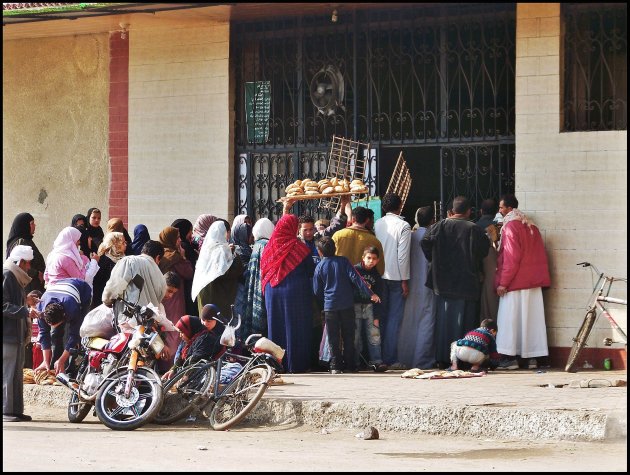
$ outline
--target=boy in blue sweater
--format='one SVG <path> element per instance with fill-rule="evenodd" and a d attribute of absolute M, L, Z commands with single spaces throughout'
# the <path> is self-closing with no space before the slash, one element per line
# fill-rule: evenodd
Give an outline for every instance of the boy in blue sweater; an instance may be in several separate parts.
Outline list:
<path fill-rule="evenodd" d="M 330 370 L 331 374 L 340 374 L 343 368 L 347 372 L 356 372 L 354 343 L 355 329 L 354 295 L 353 286 L 369 297 L 372 302 L 380 303 L 380 298 L 372 292 L 364 280 L 346 257 L 335 255 L 336 249 L 334 241 L 329 237 L 324 237 L 317 241 L 318 251 L 323 259 L 316 267 L 313 279 L 313 286 L 314 292 L 319 301 L 323 303 L 324 313 L 331 352 Z M 343 358 L 341 347 L 343 343 Z"/>

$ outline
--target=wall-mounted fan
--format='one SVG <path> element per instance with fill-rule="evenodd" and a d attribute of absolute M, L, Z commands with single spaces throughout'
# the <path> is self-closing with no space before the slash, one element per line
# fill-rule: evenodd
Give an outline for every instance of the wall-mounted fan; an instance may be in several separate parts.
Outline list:
<path fill-rule="evenodd" d="M 344 83 L 343 76 L 337 67 L 329 65 L 320 70 L 314 75 L 310 85 L 310 96 L 313 103 L 320 113 L 327 115 L 331 115 L 335 113 L 337 107 L 344 109 L 343 103 L 344 97 Z"/>

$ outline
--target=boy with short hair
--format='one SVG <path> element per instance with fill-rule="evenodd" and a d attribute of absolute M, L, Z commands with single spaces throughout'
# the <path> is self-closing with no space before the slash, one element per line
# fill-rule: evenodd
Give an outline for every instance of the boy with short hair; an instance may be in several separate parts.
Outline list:
<path fill-rule="evenodd" d="M 451 344 L 451 370 L 457 370 L 463 363 L 465 366 L 470 365 L 470 371 L 475 373 L 481 371 L 480 366 L 483 364 L 488 364 L 492 370 L 498 366 L 500 356 L 497 350 L 495 338 L 497 333 L 497 327 L 496 322 L 492 319 L 484 319 L 481 323 L 480 327 L 465 334 L 463 338 L 456 341 Z"/>
<path fill-rule="evenodd" d="M 372 303 L 371 299 L 355 289 L 354 296 L 354 304 L 356 328 L 354 341 L 356 354 L 355 358 L 355 362 L 358 367 L 362 347 L 363 335 L 365 334 L 368 345 L 369 359 L 369 364 L 378 372 L 384 372 L 389 368 L 382 362 L 380 332 L 378 315 L 375 315 L 376 305 Z M 376 246 L 367 246 L 363 251 L 362 260 L 354 266 L 357 271 L 368 285 L 372 291 L 378 295 L 382 293 L 382 278 L 376 267 L 380 259 L 380 252 Z"/>
<path fill-rule="evenodd" d="M 357 271 L 346 257 L 335 255 L 336 249 L 335 242 L 329 237 L 324 237 L 317 241 L 317 248 L 323 259 L 316 267 L 313 279 L 313 290 L 319 301 L 323 303 L 324 313 L 331 352 L 330 374 L 340 374 L 343 367 L 348 372 L 356 372 L 354 350 L 355 320 L 353 294 L 353 286 L 370 297 L 371 302 L 380 302 L 380 298 L 373 293 Z M 343 343 L 343 359 L 341 347 Z M 339 338 L 341 332 L 342 342 Z"/>

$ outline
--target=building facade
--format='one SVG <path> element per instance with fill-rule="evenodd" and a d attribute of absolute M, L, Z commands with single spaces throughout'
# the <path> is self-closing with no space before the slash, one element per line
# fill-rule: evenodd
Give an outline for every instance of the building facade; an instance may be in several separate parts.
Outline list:
<path fill-rule="evenodd" d="M 35 241 L 46 256 L 58 231 L 76 214 L 96 205 L 103 210 L 103 221 L 120 216 L 131 231 L 136 224 L 147 224 L 152 238 L 175 219 L 210 213 L 230 219 L 237 213 L 278 218 L 284 187 L 298 177 L 323 177 L 333 135 L 362 142 L 372 194 L 383 194 L 397 158 L 402 151 L 414 181 L 403 213 L 411 223 L 417 207 L 434 204 L 443 216 L 451 198 L 464 193 L 478 206 L 483 199 L 515 191 L 521 209 L 533 218 L 543 233 L 551 268 L 552 286 L 544 292 L 549 344 L 554 365 L 563 363 L 581 320 L 591 283 L 588 273 L 574 264 L 587 260 L 614 275 L 627 275 L 627 6 L 620 4 L 571 4 L 549 3 L 485 4 L 344 4 L 307 4 L 69 4 L 28 4 L 42 7 L 3 6 L 3 242 L 16 213 L 28 210 L 38 222 Z M 603 346 L 603 338 L 612 336 L 609 325 L 599 321 L 584 357 L 595 365 L 610 355 L 617 367 L 625 366 L 624 345 Z M 300 204 L 297 210 L 326 215 L 310 202 Z M 626 329 L 625 307 L 618 315 Z"/>

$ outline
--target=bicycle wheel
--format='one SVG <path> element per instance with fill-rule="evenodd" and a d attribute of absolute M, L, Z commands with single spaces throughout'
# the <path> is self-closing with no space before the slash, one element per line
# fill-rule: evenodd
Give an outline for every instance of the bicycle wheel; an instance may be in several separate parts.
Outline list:
<path fill-rule="evenodd" d="M 596 320 L 596 309 L 591 309 L 586 314 L 583 322 L 576 336 L 573 340 L 573 344 L 565 368 L 565 372 L 575 372 L 578 370 L 575 367 L 577 360 L 579 354 L 585 345 Z"/>
<path fill-rule="evenodd" d="M 213 365 L 205 365 L 203 366 L 191 366 L 176 373 L 174 377 L 167 381 L 163 389 L 163 404 L 152 422 L 159 424 L 170 424 L 191 414 L 197 405 L 203 402 L 209 397 L 213 387 L 216 371 Z"/>
<path fill-rule="evenodd" d="M 257 404 L 262 397 L 268 386 L 268 383 L 273 373 L 272 369 L 266 365 L 253 367 L 239 376 L 236 380 L 232 381 L 226 390 L 225 395 L 219 398 L 213 408 L 210 414 L 210 424 L 214 430 L 225 430 L 241 421 Z"/>

